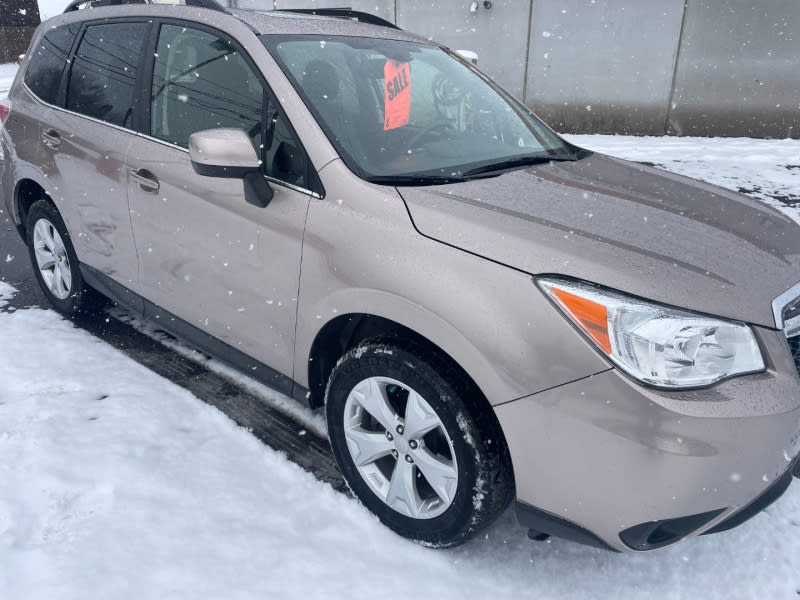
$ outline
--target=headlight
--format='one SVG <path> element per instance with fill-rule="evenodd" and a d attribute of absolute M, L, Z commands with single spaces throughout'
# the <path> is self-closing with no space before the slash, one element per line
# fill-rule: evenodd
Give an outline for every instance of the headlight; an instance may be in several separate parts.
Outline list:
<path fill-rule="evenodd" d="M 762 371 L 766 368 L 752 329 L 745 324 L 724 320 L 666 307 L 632 298 L 588 284 L 556 279 L 544 278 L 535 280 L 539 286 L 577 327 L 618 367 L 634 378 L 651 385 L 667 388 L 689 388 L 709 385 L 728 377 Z"/>

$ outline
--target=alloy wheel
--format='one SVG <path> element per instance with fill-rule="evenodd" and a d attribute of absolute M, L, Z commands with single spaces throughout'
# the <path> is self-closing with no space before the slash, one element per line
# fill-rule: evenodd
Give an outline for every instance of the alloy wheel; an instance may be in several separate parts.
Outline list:
<path fill-rule="evenodd" d="M 347 396 L 344 413 L 344 432 L 349 453 L 363 480 L 384 503 L 401 514 L 416 519 L 430 519 L 441 515 L 452 504 L 458 484 L 458 473 L 453 443 L 438 415 L 420 394 L 401 382 L 387 377 L 370 377 L 357 384 Z"/>
<path fill-rule="evenodd" d="M 35 223 L 33 234 L 34 250 L 37 266 L 44 282 L 49 290 L 56 298 L 63 300 L 70 296 L 72 289 L 72 274 L 68 254 L 62 239 L 55 227 L 49 220 L 42 218 Z"/>

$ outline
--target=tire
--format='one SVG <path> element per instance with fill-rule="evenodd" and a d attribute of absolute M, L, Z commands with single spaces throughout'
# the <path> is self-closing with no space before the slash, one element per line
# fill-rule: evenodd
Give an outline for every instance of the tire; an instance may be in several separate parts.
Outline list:
<path fill-rule="evenodd" d="M 480 409 L 477 401 L 462 389 L 454 370 L 418 349 L 405 349 L 379 342 L 369 342 L 346 353 L 333 370 L 326 393 L 326 416 L 331 447 L 350 489 L 384 524 L 402 536 L 432 547 L 449 547 L 462 543 L 496 518 L 513 497 L 513 481 L 507 449 L 493 414 L 489 408 Z"/>
<path fill-rule="evenodd" d="M 65 225 L 58 211 L 49 201 L 42 199 L 33 203 L 28 212 L 26 224 L 26 232 L 29 254 L 36 279 L 45 296 L 54 309 L 66 317 L 73 319 L 94 311 L 98 303 L 97 294 L 86 285 L 80 272 L 78 260 Z"/>

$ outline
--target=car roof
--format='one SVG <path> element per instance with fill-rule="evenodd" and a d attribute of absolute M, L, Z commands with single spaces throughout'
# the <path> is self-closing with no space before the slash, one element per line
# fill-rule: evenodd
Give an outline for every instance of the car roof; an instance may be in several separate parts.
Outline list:
<path fill-rule="evenodd" d="M 300 13 L 276 11 L 256 11 L 236 9 L 229 9 L 232 15 L 250 26 L 260 34 L 303 35 L 319 35 L 365 37 L 386 39 L 430 42 L 424 38 L 401 30 L 366 23 L 350 19 Z"/>
<path fill-rule="evenodd" d="M 246 25 L 256 34 L 345 36 L 420 42 L 436 44 L 420 36 L 395 28 L 376 25 L 347 18 L 327 16 L 288 11 L 272 10 L 268 11 L 220 8 L 216 9 L 175 4 L 146 4 L 137 2 L 108 6 L 99 6 L 80 9 L 73 9 L 52 19 L 54 26 L 62 23 L 118 17 L 163 17 L 184 19 L 209 25 L 221 24 L 228 19 L 234 19 Z"/>

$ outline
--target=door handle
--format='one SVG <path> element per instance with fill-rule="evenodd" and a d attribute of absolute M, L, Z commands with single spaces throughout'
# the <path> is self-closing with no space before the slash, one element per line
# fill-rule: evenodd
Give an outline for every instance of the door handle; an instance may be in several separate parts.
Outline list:
<path fill-rule="evenodd" d="M 59 148 L 61 144 L 61 138 L 59 133 L 54 129 L 49 129 L 41 133 L 41 139 L 43 144 L 49 148 L 55 150 Z"/>
<path fill-rule="evenodd" d="M 160 185 L 157 177 L 151 172 L 145 169 L 129 169 L 129 175 L 132 180 L 139 185 L 140 189 L 147 192 L 154 192 L 159 190 Z"/>

